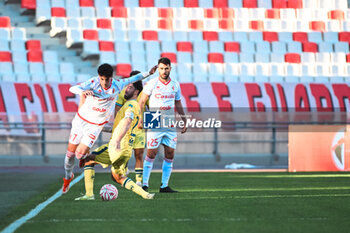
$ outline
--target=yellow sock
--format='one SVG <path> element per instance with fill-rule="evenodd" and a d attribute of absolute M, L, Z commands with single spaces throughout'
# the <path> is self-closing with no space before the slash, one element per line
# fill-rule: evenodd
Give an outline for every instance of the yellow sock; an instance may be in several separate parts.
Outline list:
<path fill-rule="evenodd" d="M 135 168 L 135 174 L 136 172 L 135 179 L 136 177 L 136 182 L 142 182 L 143 168 Z"/>
<path fill-rule="evenodd" d="M 141 196 L 145 198 L 149 193 L 145 191 L 139 186 L 134 183 L 136 182 L 133 182 L 130 178 L 126 178 L 126 179 L 123 183 L 123 187 L 125 187 L 127 189 L 132 191 Z"/>
<path fill-rule="evenodd" d="M 86 196 L 93 196 L 94 194 L 93 189 L 94 185 L 95 171 L 93 166 L 85 166 L 84 169 L 84 180 L 85 184 Z"/>

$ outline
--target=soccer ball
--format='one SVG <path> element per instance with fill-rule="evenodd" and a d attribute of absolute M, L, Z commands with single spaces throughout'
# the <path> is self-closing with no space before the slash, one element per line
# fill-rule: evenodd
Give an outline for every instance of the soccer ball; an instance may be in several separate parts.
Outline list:
<path fill-rule="evenodd" d="M 106 184 L 102 186 L 100 190 L 100 196 L 103 201 L 110 201 L 115 200 L 118 196 L 118 191 L 116 187 L 114 185 L 110 184 Z"/>

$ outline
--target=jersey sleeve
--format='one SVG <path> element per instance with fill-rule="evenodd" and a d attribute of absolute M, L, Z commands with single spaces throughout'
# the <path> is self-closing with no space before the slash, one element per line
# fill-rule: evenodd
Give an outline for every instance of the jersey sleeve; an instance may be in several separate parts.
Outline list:
<path fill-rule="evenodd" d="M 122 107 L 126 101 L 124 97 L 125 91 L 125 89 L 124 89 L 119 93 L 116 103 L 117 106 Z"/>
<path fill-rule="evenodd" d="M 132 83 L 142 80 L 150 75 L 148 74 L 150 73 L 146 73 L 142 74 L 141 73 L 137 74 L 129 78 L 119 79 L 118 80 L 117 79 L 118 85 L 120 88 L 120 89 L 124 89 L 124 87 Z"/>
<path fill-rule="evenodd" d="M 129 105 L 125 111 L 124 118 L 127 118 L 134 119 L 135 113 L 135 107 L 131 104 L 129 104 Z"/>
<path fill-rule="evenodd" d="M 92 85 L 93 85 L 95 81 L 94 78 L 92 78 L 84 82 L 77 85 L 72 86 L 69 90 L 71 93 L 78 94 L 80 95 L 83 91 L 88 90 L 90 90 Z"/>
<path fill-rule="evenodd" d="M 181 89 L 179 83 L 177 83 L 178 88 L 177 89 L 176 93 L 175 94 L 175 100 L 181 100 Z"/>
<path fill-rule="evenodd" d="M 143 93 L 144 93 L 149 96 L 152 94 L 153 87 L 154 85 L 153 86 L 154 81 L 150 80 L 150 81 L 146 83 L 143 89 Z"/>

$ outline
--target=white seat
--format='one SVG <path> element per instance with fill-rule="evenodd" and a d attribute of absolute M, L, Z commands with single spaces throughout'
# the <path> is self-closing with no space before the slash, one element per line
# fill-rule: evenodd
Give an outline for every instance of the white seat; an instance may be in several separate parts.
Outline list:
<path fill-rule="evenodd" d="M 57 63 L 45 63 L 45 72 L 48 76 L 50 74 L 51 76 L 51 74 L 55 75 L 59 75 L 59 64 Z"/>
<path fill-rule="evenodd" d="M 285 73 L 284 68 L 284 64 L 280 63 L 272 63 L 270 67 L 270 70 L 271 76 L 284 76 Z"/>
<path fill-rule="evenodd" d="M 207 53 L 201 52 L 194 52 L 193 55 L 193 63 L 207 63 L 208 61 Z"/>
<path fill-rule="evenodd" d="M 188 9 L 187 7 L 175 7 L 177 8 L 173 8 L 173 13 L 174 19 L 185 19 L 189 18 L 189 14 Z"/>
<path fill-rule="evenodd" d="M 21 40 L 11 40 L 10 42 L 11 46 L 11 50 L 14 51 L 22 51 L 22 52 L 26 51 L 25 45 L 25 41 Z M 4 40 L 4 46 L 8 45 L 7 41 L 5 42 Z M 1 51 L 5 51 L 7 50 L 3 50 Z"/>
<path fill-rule="evenodd" d="M 169 7 L 169 3 L 168 0 L 154 0 L 154 6 L 157 8 L 167 8 Z"/>
<path fill-rule="evenodd" d="M 309 42 L 313 42 L 318 43 L 323 42 L 322 33 L 320 32 L 308 32 L 308 40 Z"/>
<path fill-rule="evenodd" d="M 111 8 L 107 7 L 104 8 L 98 7 L 96 9 L 96 17 L 99 18 L 106 18 L 110 19 L 111 17 Z"/>
<path fill-rule="evenodd" d="M 255 56 L 255 62 L 268 63 L 270 62 L 270 54 L 268 53 L 256 53 Z"/>
<path fill-rule="evenodd" d="M 29 73 L 32 74 L 44 74 L 44 68 L 43 63 L 35 62 L 30 62 L 28 63 L 29 67 Z"/>
<path fill-rule="evenodd" d="M 93 18 L 94 19 L 90 18 L 82 18 L 81 24 L 82 22 L 82 28 L 85 29 L 95 29 L 97 28 L 96 24 L 96 20 Z"/>
<path fill-rule="evenodd" d="M 25 28 L 21 28 L 15 27 L 17 28 L 13 28 L 12 31 L 12 40 L 24 40 L 28 39 L 26 37 L 26 32 Z"/>
<path fill-rule="evenodd" d="M 249 10 L 250 9 L 246 8 L 240 7 L 242 8 L 237 8 L 235 11 L 236 14 L 235 15 L 236 18 L 239 19 L 249 19 L 250 17 Z"/>
<path fill-rule="evenodd" d="M 136 6 L 132 7 L 133 6 L 127 6 L 126 1 L 124 5 L 127 9 L 127 12 L 128 18 L 136 18 L 141 19 L 139 18 L 144 18 L 144 9 L 140 7 Z M 137 1 L 139 0 L 135 0 Z"/>
<path fill-rule="evenodd" d="M 116 41 L 114 42 L 115 46 L 115 51 L 119 52 L 120 51 L 129 51 L 131 50 L 129 46 L 129 42 L 125 41 Z M 144 46 L 142 49 L 144 50 Z"/>
<path fill-rule="evenodd" d="M 295 41 L 293 42 L 288 42 L 287 45 L 287 52 L 292 53 L 301 53 L 302 51 L 302 46 L 300 42 Z"/>
<path fill-rule="evenodd" d="M 6 28 L 0 28 L 0 39 L 5 40 L 11 40 L 10 30 Z"/>
<path fill-rule="evenodd" d="M 234 20 L 233 26 L 234 24 L 234 30 L 236 30 L 238 32 L 243 32 L 250 31 L 249 22 L 250 21 L 244 20 L 236 19 L 238 20 Z"/>
<path fill-rule="evenodd" d="M 224 54 L 224 59 L 225 63 L 237 63 L 239 62 L 238 53 L 226 52 Z"/>
<path fill-rule="evenodd" d="M 252 64 L 246 63 L 248 64 L 242 63 L 244 64 L 240 64 L 240 75 L 251 76 L 255 75 L 255 69 L 254 64 Z"/>
<path fill-rule="evenodd" d="M 263 36 L 262 32 L 258 31 L 254 31 L 252 32 L 248 32 L 248 36 L 250 41 L 257 42 L 262 42 L 263 40 Z"/>
<path fill-rule="evenodd" d="M 61 33 L 66 31 L 67 27 L 67 23 L 66 18 L 60 17 L 52 17 L 51 21 L 51 25 L 50 36 L 53 37 L 59 35 Z"/>
<path fill-rule="evenodd" d="M 219 32 L 218 33 L 218 39 L 221 41 L 225 42 L 229 42 L 233 40 L 233 33 L 229 31 L 221 31 Z"/>
<path fill-rule="evenodd" d="M 203 35 L 202 31 L 189 31 L 188 33 L 189 41 L 202 41 L 203 39 Z"/>
<path fill-rule="evenodd" d="M 341 31 L 341 25 L 339 21 L 337 20 L 329 20 L 326 25 L 326 30 L 329 31 L 337 32 Z"/>
<path fill-rule="evenodd" d="M 187 52 L 177 52 L 177 62 L 180 63 L 192 63 L 192 57 L 191 53 Z"/>
<path fill-rule="evenodd" d="M 334 0 L 319 0 L 319 6 L 318 6 L 319 8 L 330 9 L 334 9 L 335 5 L 334 4 Z"/>
<path fill-rule="evenodd" d="M 6 40 L 0 39 L 0 51 L 10 51 L 9 41 L 8 40 Z M 15 42 L 16 42 L 20 43 L 23 47 L 18 50 L 23 51 L 25 50 L 24 44 L 24 41 L 19 40 L 21 41 L 16 40 Z M 11 49 L 16 49 L 16 45 L 13 45 L 13 41 L 15 40 L 11 40 L 10 43 L 11 41 Z"/>
<path fill-rule="evenodd" d="M 325 31 L 327 32 L 323 32 L 324 42 L 334 42 L 332 43 L 338 42 L 338 32 L 331 32 Z"/>
<path fill-rule="evenodd" d="M 313 14 L 313 10 L 308 8 L 303 8 L 299 9 L 296 9 L 296 18 L 299 20 L 305 20 L 309 21 L 314 19 Z"/>
<path fill-rule="evenodd" d="M 80 13 L 81 17 L 94 18 L 95 18 L 95 8 L 93 7 L 80 7 Z"/>
<path fill-rule="evenodd" d="M 116 63 L 131 63 L 130 57 L 130 53 L 129 52 L 125 52 L 121 51 L 114 54 L 116 54 Z"/>
<path fill-rule="evenodd" d="M 256 52 L 255 47 L 255 43 L 251 41 L 242 41 L 240 44 L 240 49 L 242 53 L 254 53 Z"/>
<path fill-rule="evenodd" d="M 328 9 L 335 9 L 333 8 L 324 9 L 320 8 L 316 8 L 316 10 L 314 7 L 313 11 L 314 9 L 314 19 L 319 21 L 323 21 L 328 19 L 328 15 L 327 13 Z M 327 1 L 329 0 L 325 0 Z"/>
<path fill-rule="evenodd" d="M 161 51 L 164 52 L 171 52 L 175 53 L 177 52 L 176 43 L 175 41 L 162 41 L 161 44 Z"/>
<path fill-rule="evenodd" d="M 112 28 L 115 30 L 126 30 L 127 28 L 127 21 L 123 18 L 112 18 Z"/>
<path fill-rule="evenodd" d="M 100 53 L 99 49 L 99 45 L 98 41 L 90 40 L 84 40 L 82 50 L 81 57 L 85 59 L 93 55 L 98 55 Z"/>
<path fill-rule="evenodd" d="M 276 19 L 266 19 L 265 22 L 265 30 L 270 31 L 280 31 L 281 29 L 281 24 L 280 20 Z"/>
<path fill-rule="evenodd" d="M 188 21 L 181 18 L 177 18 L 173 20 L 173 26 L 174 30 L 179 31 L 188 31 Z"/>
<path fill-rule="evenodd" d="M 256 45 L 256 52 L 259 53 L 270 54 L 271 52 L 270 43 L 266 41 L 260 41 L 262 42 L 257 42 Z"/>
<path fill-rule="evenodd" d="M 73 29 L 78 29 L 82 28 L 80 19 L 78 18 L 68 18 L 67 23 L 67 27 Z"/>
<path fill-rule="evenodd" d="M 70 74 L 74 75 L 75 74 L 74 69 L 74 65 L 72 63 L 66 62 L 61 62 L 59 65 L 60 74 Z"/>
<path fill-rule="evenodd" d="M 166 41 L 171 42 L 175 42 L 173 41 L 172 32 L 169 30 L 159 30 L 158 33 L 158 40 L 163 42 Z"/>
<path fill-rule="evenodd" d="M 43 74 L 39 74 L 39 73 L 37 74 L 31 74 L 31 81 L 34 82 L 46 82 L 46 75 L 42 73 Z"/>
<path fill-rule="evenodd" d="M 295 30 L 298 31 L 304 31 L 302 32 L 306 31 L 309 31 L 309 25 L 307 23 L 306 24 L 304 20 L 297 20 L 295 23 Z"/>
<path fill-rule="evenodd" d="M 254 60 L 254 55 L 253 53 L 249 53 L 241 52 L 239 55 L 239 61 L 242 63 L 252 63 L 256 62 Z"/>
<path fill-rule="evenodd" d="M 339 1 L 335 1 L 334 4 L 335 9 L 346 9 L 350 8 L 348 6 L 348 1 L 346 0 L 337 0 Z"/>
<path fill-rule="evenodd" d="M 13 66 L 11 62 L 0 62 L 0 74 L 12 74 L 13 72 Z"/>
<path fill-rule="evenodd" d="M 345 42 L 336 42 L 338 43 L 334 43 L 334 52 L 337 53 L 349 53 L 349 43 Z"/>
<path fill-rule="evenodd" d="M 203 19 L 204 17 L 204 13 L 203 8 L 197 7 L 193 8 L 188 8 L 189 19 Z"/>
<path fill-rule="evenodd" d="M 135 52 L 144 52 L 145 54 L 146 49 L 145 51 L 145 46 L 144 41 L 131 41 L 130 44 L 130 48 L 132 53 Z"/>
<path fill-rule="evenodd" d="M 269 76 L 270 74 L 270 69 L 269 65 L 268 65 L 261 63 L 257 63 L 255 66 L 255 75 L 264 76 Z"/>
<path fill-rule="evenodd" d="M 268 9 L 272 8 L 272 1 L 270 0 L 258 0 L 257 3 L 259 8 L 268 8 Z"/>
<path fill-rule="evenodd" d="M 36 15 L 36 21 L 37 25 L 38 25 L 45 22 L 50 20 L 51 18 L 51 7 L 46 5 L 38 4 L 36 6 L 36 11 L 35 9 Z"/>
<path fill-rule="evenodd" d="M 295 9 L 291 8 L 281 8 L 280 11 L 280 18 L 283 20 L 296 20 L 296 18 Z"/>
<path fill-rule="evenodd" d="M 43 53 L 43 61 L 46 63 L 58 63 L 58 56 L 56 51 L 46 50 L 44 50 Z"/>
<path fill-rule="evenodd" d="M 300 76 L 301 74 L 300 66 L 301 65 L 297 64 L 286 63 L 285 66 L 285 72 L 286 76 Z"/>
<path fill-rule="evenodd" d="M 318 44 L 318 49 L 320 53 L 326 53 L 324 52 L 331 53 L 333 52 L 333 43 L 331 42 L 322 42 Z"/>
<path fill-rule="evenodd" d="M 157 17 L 158 13 L 158 9 L 154 7 L 147 7 L 145 8 L 144 9 L 144 16 L 142 17 L 154 19 L 153 20 L 154 21 L 158 21 L 156 20 L 154 20 L 155 19 L 159 18 Z"/>
<path fill-rule="evenodd" d="M 332 63 L 331 68 L 330 66 L 332 76 L 338 76 L 345 77 L 346 75 L 345 65 L 333 64 Z"/>
<path fill-rule="evenodd" d="M 122 30 L 114 29 L 113 32 L 113 37 L 115 41 L 128 41 L 128 37 L 127 32 L 126 30 Z"/>
<path fill-rule="evenodd" d="M 114 39 L 113 40 L 112 30 L 108 29 L 99 29 L 98 32 L 98 37 L 100 41 L 113 41 Z"/>
<path fill-rule="evenodd" d="M 67 32 L 67 37 L 66 46 L 69 48 L 73 46 L 78 43 L 81 43 L 83 39 L 82 31 L 81 30 L 73 29 L 69 29 L 68 27 Z"/>
<path fill-rule="evenodd" d="M 304 0 L 303 3 L 304 8 L 317 8 L 318 6 L 318 1 L 315 2 L 314 0 Z"/>
<path fill-rule="evenodd" d="M 129 41 L 138 41 L 143 40 L 141 31 L 137 30 L 129 30 L 128 33 L 128 37 Z"/>
<path fill-rule="evenodd" d="M 12 54 L 12 60 L 14 63 L 18 62 L 23 63 L 27 63 L 27 55 L 26 51 L 13 51 Z"/>
<path fill-rule="evenodd" d="M 331 58 L 330 53 L 323 53 L 319 52 L 321 53 L 316 53 L 316 62 L 321 63 L 326 63 L 324 64 L 330 63 L 331 59 L 330 60 L 330 56 Z"/>
<path fill-rule="evenodd" d="M 332 53 L 331 56 L 331 61 L 334 63 L 341 64 L 345 64 L 346 62 L 346 54 L 342 52 L 334 52 L 336 53 Z"/>
<path fill-rule="evenodd" d="M 242 42 L 244 41 L 248 41 L 248 36 L 246 32 L 235 31 L 234 33 L 233 31 L 233 37 L 234 41 Z"/>
<path fill-rule="evenodd" d="M 280 32 L 278 33 L 279 41 L 282 42 L 292 42 L 293 40 L 293 36 L 291 32 Z M 291 28 L 290 30 L 292 30 Z"/>
<path fill-rule="evenodd" d="M 193 44 L 193 51 L 196 52 L 203 52 L 207 53 L 209 51 L 208 48 L 208 42 L 206 41 L 203 40 L 199 41 L 195 41 L 191 44 Z"/>
<path fill-rule="evenodd" d="M 186 31 L 174 31 L 173 34 L 174 41 L 188 41 L 188 35 Z"/>
<path fill-rule="evenodd" d="M 218 31 L 219 27 L 219 24 L 217 19 L 205 19 L 204 18 L 203 23 L 204 30 L 211 31 Z"/>
<path fill-rule="evenodd" d="M 139 1 L 137 0 L 129 0 L 124 2 L 124 7 L 129 8 L 135 8 L 139 7 Z"/>
<path fill-rule="evenodd" d="M 157 41 L 145 41 L 145 45 L 146 53 L 159 53 L 161 52 L 160 47 L 160 43 Z"/>
<path fill-rule="evenodd" d="M 116 56 L 114 52 L 106 51 L 101 51 L 100 54 L 100 58 L 99 60 L 100 64 L 108 63 L 108 64 L 112 65 L 116 65 Z"/>
<path fill-rule="evenodd" d="M 281 30 L 285 32 L 289 32 L 297 30 L 296 29 L 296 21 L 286 20 L 282 20 L 280 21 L 281 23 Z"/>
<path fill-rule="evenodd" d="M 215 52 L 224 53 L 224 43 L 220 41 L 209 41 L 209 52 Z"/>
<path fill-rule="evenodd" d="M 250 19 L 258 20 L 262 19 L 265 19 L 265 15 L 266 9 L 258 7 L 259 8 L 249 8 Z"/>
<path fill-rule="evenodd" d="M 15 62 L 13 66 L 14 66 L 14 72 L 17 74 L 29 74 L 28 66 L 27 63 Z"/>
<path fill-rule="evenodd" d="M 328 64 L 316 64 L 315 67 L 316 76 L 329 76 L 330 74 L 330 68 Z"/>
<path fill-rule="evenodd" d="M 315 63 L 315 54 L 313 53 L 304 52 L 306 53 L 301 53 L 301 63 Z"/>

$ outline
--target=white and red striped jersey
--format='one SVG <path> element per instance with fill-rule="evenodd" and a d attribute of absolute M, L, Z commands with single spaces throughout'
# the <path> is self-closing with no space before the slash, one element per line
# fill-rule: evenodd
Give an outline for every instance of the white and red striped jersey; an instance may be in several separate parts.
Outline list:
<path fill-rule="evenodd" d="M 92 124 L 101 125 L 107 123 L 114 111 L 115 106 L 115 102 L 118 95 L 126 85 L 141 80 L 149 75 L 148 73 L 146 74 L 138 74 L 130 78 L 113 80 L 111 85 L 108 89 L 104 89 L 100 84 L 99 77 L 94 77 L 78 85 L 73 86 L 70 88 L 70 92 L 80 95 L 83 91 L 88 90 L 93 91 L 93 96 L 87 96 L 83 105 L 79 109 L 77 113 L 78 116 L 85 121 Z"/>

